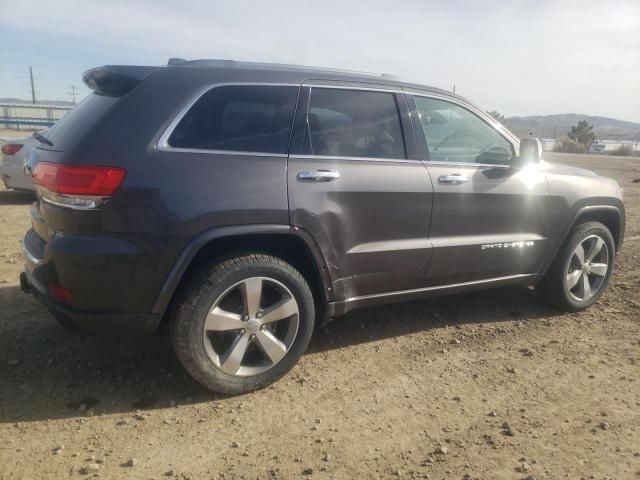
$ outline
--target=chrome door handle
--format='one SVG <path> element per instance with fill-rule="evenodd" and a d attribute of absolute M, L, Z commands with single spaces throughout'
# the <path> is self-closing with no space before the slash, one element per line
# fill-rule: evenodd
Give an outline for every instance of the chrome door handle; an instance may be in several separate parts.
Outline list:
<path fill-rule="evenodd" d="M 331 181 L 340 177 L 339 172 L 324 170 L 317 170 L 315 171 L 302 171 L 297 174 L 297 179 L 301 181 L 312 182 L 326 182 Z"/>
<path fill-rule="evenodd" d="M 461 184 L 470 181 L 470 179 L 468 176 L 459 174 L 452 174 L 450 175 L 444 175 L 437 178 L 440 183 L 455 184 Z"/>

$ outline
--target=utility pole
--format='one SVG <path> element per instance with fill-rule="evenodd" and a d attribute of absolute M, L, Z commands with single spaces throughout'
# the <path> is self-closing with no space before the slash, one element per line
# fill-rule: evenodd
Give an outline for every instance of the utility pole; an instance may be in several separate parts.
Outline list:
<path fill-rule="evenodd" d="M 70 85 L 71 91 L 66 93 L 71 96 L 72 100 L 72 102 L 75 106 L 76 102 L 76 99 L 77 91 L 75 86 L 74 85 Z"/>
<path fill-rule="evenodd" d="M 32 103 L 35 104 L 36 102 L 36 98 L 34 85 L 34 81 L 32 68 L 33 67 L 29 66 L 29 71 L 31 88 L 32 98 Z"/>

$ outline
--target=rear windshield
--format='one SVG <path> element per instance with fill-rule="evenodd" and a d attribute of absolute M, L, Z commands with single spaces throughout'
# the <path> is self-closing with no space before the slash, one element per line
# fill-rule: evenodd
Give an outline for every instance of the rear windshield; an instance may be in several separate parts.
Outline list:
<path fill-rule="evenodd" d="M 120 99 L 113 97 L 102 96 L 92 93 L 71 110 L 69 111 L 49 129 L 43 135 L 54 144 L 51 147 L 43 143 L 39 143 L 39 148 L 60 151 L 68 149 L 71 144 L 84 136 L 109 110 Z"/>

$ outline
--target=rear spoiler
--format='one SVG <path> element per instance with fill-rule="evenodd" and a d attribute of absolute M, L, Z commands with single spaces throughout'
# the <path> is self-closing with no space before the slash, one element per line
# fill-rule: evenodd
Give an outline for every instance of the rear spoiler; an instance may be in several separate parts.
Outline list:
<path fill-rule="evenodd" d="M 137 86 L 154 71 L 163 67 L 139 66 L 108 65 L 90 69 L 83 74 L 83 82 L 97 94 L 107 96 L 117 97 L 122 96 Z"/>

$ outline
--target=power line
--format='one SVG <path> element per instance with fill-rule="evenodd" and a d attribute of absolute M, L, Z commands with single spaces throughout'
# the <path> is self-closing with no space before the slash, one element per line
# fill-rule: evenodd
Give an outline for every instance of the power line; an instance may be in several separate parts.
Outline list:
<path fill-rule="evenodd" d="M 76 102 L 76 95 L 78 95 L 78 93 L 77 89 L 74 85 L 70 85 L 71 91 L 66 93 L 71 96 L 72 100 L 72 102 L 75 106 Z"/>
<path fill-rule="evenodd" d="M 2 89 L 9 89 L 16 93 L 20 92 L 20 96 L 26 94 L 30 96 L 33 104 L 37 103 L 39 97 L 43 96 L 60 98 L 69 97 L 74 104 L 82 98 L 91 93 L 90 89 L 83 85 L 74 84 L 77 78 L 75 74 L 67 77 L 36 73 L 32 65 L 26 65 L 26 74 L 22 75 L 15 75 L 15 78 L 4 77 L 0 76 L 0 85 L 3 85 Z M 40 67 L 37 66 L 35 70 L 40 71 Z"/>

